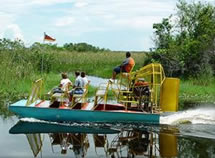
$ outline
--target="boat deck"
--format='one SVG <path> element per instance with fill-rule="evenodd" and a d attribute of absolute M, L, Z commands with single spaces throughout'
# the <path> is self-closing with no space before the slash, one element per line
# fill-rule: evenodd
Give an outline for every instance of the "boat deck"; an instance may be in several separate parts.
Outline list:
<path fill-rule="evenodd" d="M 147 113 L 142 111 L 136 110 L 125 110 L 125 106 L 121 104 L 99 104 L 94 110 L 94 106 L 93 103 L 79 103 L 74 107 L 72 109 L 75 109 L 83 110 L 96 111 L 103 111 L 120 112 L 137 113 Z M 33 106 L 36 106 L 34 107 L 43 108 L 50 108 L 67 109 L 71 109 L 70 107 L 65 105 L 59 105 L 59 103 L 56 103 L 50 104 L 50 101 L 44 100 L 46 101 L 41 101 Z"/>

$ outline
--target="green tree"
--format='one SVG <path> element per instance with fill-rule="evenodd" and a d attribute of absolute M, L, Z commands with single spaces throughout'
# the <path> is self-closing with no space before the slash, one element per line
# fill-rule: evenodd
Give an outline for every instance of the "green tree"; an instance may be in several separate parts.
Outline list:
<path fill-rule="evenodd" d="M 170 47 L 170 43 L 171 43 L 173 37 L 172 37 L 171 33 L 173 26 L 171 25 L 170 20 L 171 16 L 168 18 L 164 18 L 161 23 L 159 23 L 153 24 L 153 29 L 155 29 L 155 35 L 156 37 L 154 41 L 155 41 L 155 44 L 156 48 L 161 49 L 168 49 Z"/>
<path fill-rule="evenodd" d="M 178 64 L 177 69 L 180 68 L 181 73 L 177 73 L 177 75 L 191 76 L 197 78 L 205 75 L 210 76 L 215 72 L 213 58 L 214 60 L 215 42 L 215 7 L 209 3 L 194 2 L 189 4 L 184 0 L 179 0 L 177 3 L 177 13 L 173 16 L 168 17 L 170 18 L 164 18 L 161 23 L 154 24 L 153 27 L 155 30 L 155 52 L 148 58 L 154 58 L 152 55 L 156 53 L 164 57 L 159 59 L 161 63 L 166 63 L 171 60 Z M 167 71 L 171 71 L 172 67 L 166 64 Z M 171 18 L 174 17 L 174 24 L 171 23 Z M 173 72 L 175 73 L 179 71 L 178 70 Z"/>

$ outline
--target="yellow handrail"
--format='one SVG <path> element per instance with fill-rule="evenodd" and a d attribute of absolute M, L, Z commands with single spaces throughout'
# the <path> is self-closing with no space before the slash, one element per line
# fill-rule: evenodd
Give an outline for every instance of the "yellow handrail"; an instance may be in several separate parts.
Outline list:
<path fill-rule="evenodd" d="M 41 98 L 41 95 L 43 83 L 43 79 L 41 79 L 43 78 L 39 79 L 33 82 L 32 89 L 28 98 L 27 103 L 26 101 L 26 106 L 27 106 L 33 103 L 40 98 Z"/>

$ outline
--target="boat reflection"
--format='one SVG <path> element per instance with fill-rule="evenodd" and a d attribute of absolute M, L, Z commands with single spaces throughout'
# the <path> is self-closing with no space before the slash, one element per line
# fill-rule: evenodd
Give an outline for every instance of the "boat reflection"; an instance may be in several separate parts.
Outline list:
<path fill-rule="evenodd" d="M 116 130 L 109 127 L 99 126 L 95 127 L 90 125 L 85 126 L 83 125 L 70 125 L 58 124 L 40 123 L 24 122 L 20 121 L 10 129 L 9 133 L 14 134 L 25 134 L 33 153 L 34 157 L 37 157 L 42 148 L 43 144 L 43 135 L 49 136 L 50 140 L 51 148 L 53 153 L 59 154 L 60 150 L 61 155 L 70 154 L 68 151 L 72 151 L 75 157 L 89 157 L 89 152 L 92 156 L 92 148 L 95 151 L 93 157 L 109 157 L 113 158 L 132 157 L 177 157 L 177 137 L 168 133 L 164 130 L 160 130 L 160 134 L 153 133 L 148 130 L 132 128 L 130 129 L 124 129 Z"/>
<path fill-rule="evenodd" d="M 53 153 L 54 151 L 54 146 L 58 146 L 60 145 L 61 150 L 61 154 L 67 154 L 67 151 L 69 148 L 73 150 L 73 151 L 76 156 L 80 155 L 81 157 L 85 157 L 88 149 L 89 147 L 89 141 L 87 135 L 88 134 L 82 133 L 78 133 L 74 134 L 70 133 L 51 133 L 49 135 L 51 139 L 51 145 Z"/>

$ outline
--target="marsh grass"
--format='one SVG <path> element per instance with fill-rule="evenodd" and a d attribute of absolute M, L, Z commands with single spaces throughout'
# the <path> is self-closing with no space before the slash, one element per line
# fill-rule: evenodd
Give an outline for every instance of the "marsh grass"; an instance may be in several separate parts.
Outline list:
<path fill-rule="evenodd" d="M 123 52 L 119 53 L 113 52 L 96 52 L 98 53 L 90 52 L 85 52 L 81 53 L 75 52 L 59 52 L 61 53 L 56 53 L 55 56 L 58 60 L 58 64 L 53 65 L 53 70 L 58 72 L 63 71 L 72 72 L 77 70 L 81 71 L 85 71 L 87 74 L 97 76 L 108 78 L 111 76 L 113 68 L 118 65 L 122 63 L 122 62 L 125 58 L 125 53 Z M 132 53 L 132 57 L 135 59 L 136 63 L 135 69 L 138 69 L 143 66 L 145 54 L 143 53 Z"/>
<path fill-rule="evenodd" d="M 186 104 L 199 104 L 208 103 L 215 104 L 215 81 L 214 79 L 210 79 L 210 82 L 207 83 L 207 85 L 203 84 L 204 85 L 198 84 L 197 85 L 195 80 L 182 80 L 180 83 L 179 101 L 180 105 L 181 108 L 185 108 Z"/>

